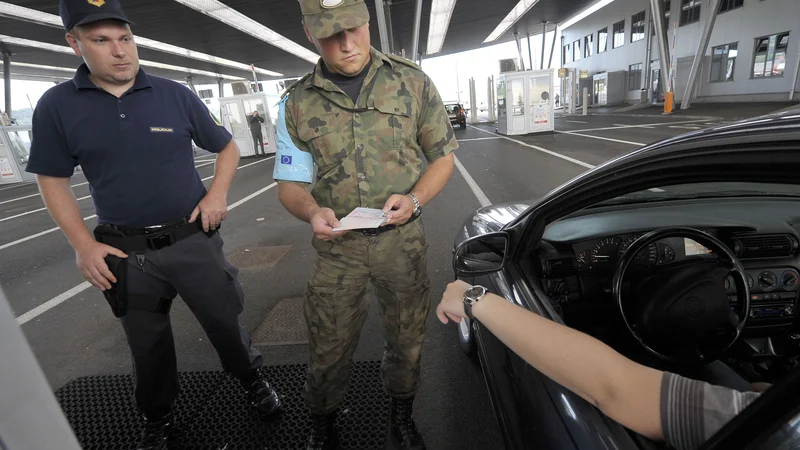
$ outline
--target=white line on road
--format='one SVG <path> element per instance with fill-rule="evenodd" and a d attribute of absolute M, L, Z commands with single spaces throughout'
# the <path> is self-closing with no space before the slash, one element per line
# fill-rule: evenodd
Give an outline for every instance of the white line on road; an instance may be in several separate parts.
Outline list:
<path fill-rule="evenodd" d="M 78 294 L 93 286 L 87 281 L 82 283 L 27 312 L 16 318 L 16 322 L 20 326 Z M 273 183 L 238 201 L 228 207 L 228 212 L 261 194 L 276 186 L 276 182 Z"/>
<path fill-rule="evenodd" d="M 216 159 L 215 161 L 205 162 L 201 164 L 195 165 L 195 168 L 199 168 L 213 164 L 217 163 L 216 162 Z"/>
<path fill-rule="evenodd" d="M 3 222 L 9 220 L 15 219 L 21 217 L 39 212 L 46 211 L 46 206 L 45 208 L 41 208 L 29 211 L 12 216 L 0 219 L 0 222 Z M 78 198 L 77 201 L 81 201 L 92 197 L 90 196 L 86 196 L 84 197 Z"/>
<path fill-rule="evenodd" d="M 584 121 L 570 120 L 564 120 L 564 122 L 573 123 L 588 124 L 589 122 Z"/>
<path fill-rule="evenodd" d="M 454 155 L 454 162 L 459 171 L 462 175 L 469 186 L 478 200 L 482 207 L 490 206 L 491 202 L 482 190 L 468 172 L 457 157 Z"/>
<path fill-rule="evenodd" d="M 678 129 L 683 129 L 698 130 L 702 129 L 702 127 L 692 126 L 670 125 L 669 128 Z"/>
<path fill-rule="evenodd" d="M 509 138 L 504 136 L 499 136 L 500 138 L 505 139 L 523 146 L 529 147 L 544 153 L 557 157 L 581 166 L 592 169 L 596 166 L 584 162 L 561 154 L 530 144 L 514 139 Z M 470 125 L 470 127 L 488 134 L 496 135 L 495 133 L 476 127 Z M 562 133 L 567 133 L 565 132 L 559 132 Z"/>
<path fill-rule="evenodd" d="M 624 128 L 633 127 L 651 129 L 655 129 L 656 127 L 648 125 L 647 126 L 641 125 L 618 124 L 613 124 L 613 126 L 618 127 Z"/>
<path fill-rule="evenodd" d="M 500 139 L 500 137 L 496 137 L 473 138 L 463 139 L 458 139 L 458 142 L 476 141 L 487 140 Z"/>
<path fill-rule="evenodd" d="M 571 132 L 560 131 L 556 130 L 556 133 L 566 134 L 571 135 L 602 140 L 605 140 L 620 143 L 641 146 L 645 145 L 645 144 L 637 142 L 621 140 L 610 138 L 603 137 Z"/>
<path fill-rule="evenodd" d="M 20 197 L 12 199 L 7 200 L 0 202 L 0 205 L 29 198 L 37 197 L 41 194 L 37 192 L 37 193 Z M 71 185 L 71 188 L 73 188 L 81 186 L 88 184 L 88 182 L 83 182 L 73 185 Z"/>
<path fill-rule="evenodd" d="M 36 238 L 40 237 L 59 230 L 59 227 L 54 227 L 39 233 L 34 234 L 18 240 L 6 244 L 0 245 L 0 250 L 2 250 Z M 238 167 L 237 170 L 241 169 L 257 164 L 264 162 L 275 157 L 273 156 L 242 166 Z M 93 219 L 97 217 L 96 215 L 91 215 L 82 219 L 85 221 Z M 210 176 L 201 180 L 206 181 L 214 177 Z"/>
<path fill-rule="evenodd" d="M 670 125 L 684 124 L 701 123 L 707 122 L 707 120 L 692 120 L 690 121 L 676 121 L 670 122 L 652 123 L 637 125 L 631 125 L 617 126 L 597 128 L 577 130 L 573 131 L 568 131 L 569 133 L 578 132 L 597 131 L 614 130 L 628 128 L 644 128 L 657 126 Z"/>

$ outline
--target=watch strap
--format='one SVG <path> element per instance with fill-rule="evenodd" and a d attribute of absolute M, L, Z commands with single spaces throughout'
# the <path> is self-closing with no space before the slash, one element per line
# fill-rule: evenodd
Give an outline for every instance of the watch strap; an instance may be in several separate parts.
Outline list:
<path fill-rule="evenodd" d="M 464 301 L 464 306 L 465 312 L 470 321 L 475 321 L 474 317 L 472 313 L 472 303 L 468 301 Z"/>

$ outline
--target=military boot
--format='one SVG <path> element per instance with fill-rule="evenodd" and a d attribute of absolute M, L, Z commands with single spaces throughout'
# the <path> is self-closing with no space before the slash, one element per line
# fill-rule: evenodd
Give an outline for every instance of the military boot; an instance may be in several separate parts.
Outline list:
<path fill-rule="evenodd" d="M 135 450 L 166 450 L 168 439 L 174 427 L 174 416 L 171 411 L 169 414 L 155 419 L 146 415 L 144 417 L 144 426 L 141 434 L 141 438 Z"/>
<path fill-rule="evenodd" d="M 306 450 L 337 450 L 339 447 L 339 442 L 338 433 L 335 426 L 335 421 L 338 413 L 334 412 L 325 415 L 311 414 L 312 425 Z"/>
<path fill-rule="evenodd" d="M 386 449 L 395 450 L 425 450 L 426 448 L 422 438 L 416 428 L 412 415 L 412 408 L 414 397 L 406 399 L 391 398 L 390 422 L 386 442 Z"/>
<path fill-rule="evenodd" d="M 277 394 L 270 386 L 266 380 L 262 379 L 258 372 L 253 372 L 247 377 L 240 379 L 240 383 L 246 393 L 247 399 L 251 406 L 263 417 L 270 416 L 279 411 L 281 407 L 281 401 Z"/>

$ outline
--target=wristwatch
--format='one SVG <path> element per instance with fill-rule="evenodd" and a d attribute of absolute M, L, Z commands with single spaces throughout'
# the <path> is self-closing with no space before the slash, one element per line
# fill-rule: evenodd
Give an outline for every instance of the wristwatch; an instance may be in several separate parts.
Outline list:
<path fill-rule="evenodd" d="M 475 321 L 472 311 L 472 306 L 477 302 L 482 299 L 488 290 L 482 286 L 473 286 L 464 293 L 464 299 L 463 297 L 465 311 L 468 317 L 471 321 Z"/>
<path fill-rule="evenodd" d="M 415 217 L 420 215 L 421 213 L 422 208 L 420 203 L 417 197 L 412 193 L 411 193 L 406 194 L 411 198 L 414 204 L 414 209 L 411 215 Z"/>

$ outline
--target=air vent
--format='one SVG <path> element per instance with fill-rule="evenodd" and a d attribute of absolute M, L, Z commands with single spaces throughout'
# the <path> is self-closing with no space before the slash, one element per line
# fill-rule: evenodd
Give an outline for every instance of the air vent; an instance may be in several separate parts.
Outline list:
<path fill-rule="evenodd" d="M 571 275 L 575 274 L 575 260 L 572 258 L 560 258 L 558 259 L 552 259 L 544 261 L 544 268 L 545 276 L 553 277 L 557 277 Z"/>
<path fill-rule="evenodd" d="M 793 237 L 786 235 L 762 235 L 758 236 L 737 237 L 735 247 L 737 255 L 741 258 L 757 258 L 780 257 L 790 256 L 795 253 L 798 247 L 798 243 Z"/>

